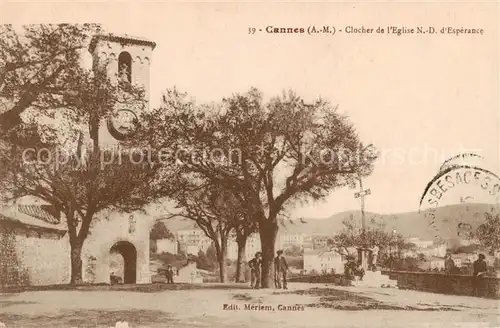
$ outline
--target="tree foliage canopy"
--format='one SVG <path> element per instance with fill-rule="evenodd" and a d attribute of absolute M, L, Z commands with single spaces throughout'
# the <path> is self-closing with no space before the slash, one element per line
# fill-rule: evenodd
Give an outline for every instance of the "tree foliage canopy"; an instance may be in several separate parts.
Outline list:
<path fill-rule="evenodd" d="M 79 102 L 82 97 L 72 97 L 84 89 L 80 87 L 81 78 L 88 78 L 88 71 L 82 65 L 82 54 L 86 49 L 92 35 L 100 31 L 100 26 L 95 24 L 83 24 L 79 25 L 71 24 L 35 24 L 16 28 L 11 25 L 0 25 L 0 97 L 3 109 L 0 113 L 0 128 L 5 131 L 10 129 L 21 123 L 20 114 L 28 108 L 34 108 L 48 115 L 54 115 L 55 109 L 68 108 L 76 105 L 82 107 Z M 63 111 L 77 120 L 78 116 L 69 111 Z"/>
<path fill-rule="evenodd" d="M 198 106 L 184 94 L 174 90 L 166 90 L 161 107 L 148 115 L 155 118 L 144 120 L 152 123 L 148 128 L 156 133 L 144 133 L 144 139 L 156 149 L 164 147 L 177 155 L 171 159 L 182 163 L 178 173 L 211 180 L 240 194 L 250 210 L 260 219 L 270 218 L 274 220 L 290 199 L 322 199 L 334 189 L 354 183 L 357 174 L 370 175 L 375 157 L 372 149 L 362 144 L 349 120 L 323 99 L 312 103 L 307 103 L 293 92 L 286 93 L 265 103 L 260 92 L 254 88 L 244 94 L 237 94 L 211 106 Z"/>
<path fill-rule="evenodd" d="M 150 240 L 168 239 L 173 240 L 175 236 L 172 233 L 166 226 L 164 222 L 160 221 L 157 221 L 153 226 L 153 227 L 150 232 Z"/>
<path fill-rule="evenodd" d="M 388 232 L 385 230 L 383 225 L 374 227 L 367 227 L 364 232 L 355 224 L 352 217 L 349 219 L 343 221 L 344 228 L 331 239 L 331 242 L 340 254 L 348 255 L 348 248 L 353 247 L 372 247 L 376 245 L 381 249 L 386 249 L 391 248 L 395 250 L 409 250 L 414 249 L 415 245 L 406 241 L 400 233 Z"/>
<path fill-rule="evenodd" d="M 496 252 L 500 251 L 500 213 L 485 213 L 486 219 L 484 223 L 480 225 L 476 231 L 475 236 L 479 241 L 481 246 L 487 249 L 492 256 Z"/>

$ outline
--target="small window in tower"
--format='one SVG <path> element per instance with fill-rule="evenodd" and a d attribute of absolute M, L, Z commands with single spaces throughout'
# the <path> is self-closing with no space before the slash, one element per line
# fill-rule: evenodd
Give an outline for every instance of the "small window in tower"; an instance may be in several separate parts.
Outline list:
<path fill-rule="evenodd" d="M 121 52 L 118 58 L 118 67 L 119 77 L 120 81 L 124 82 L 128 82 L 131 83 L 132 78 L 131 80 L 132 60 L 131 55 L 127 52 Z"/>

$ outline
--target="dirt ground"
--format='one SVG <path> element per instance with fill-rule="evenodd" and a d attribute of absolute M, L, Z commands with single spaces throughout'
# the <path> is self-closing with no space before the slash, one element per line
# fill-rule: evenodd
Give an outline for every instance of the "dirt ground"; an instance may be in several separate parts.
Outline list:
<path fill-rule="evenodd" d="M 179 328 L 184 327 L 204 327 L 225 328 L 252 327 L 267 328 L 276 327 L 299 328 L 333 327 L 338 328 L 373 327 L 424 327 L 428 328 L 441 327 L 500 327 L 499 300 L 446 295 L 394 289 L 343 287 L 294 283 L 289 290 L 252 290 L 244 286 L 198 285 L 157 286 L 153 285 L 115 288 L 104 287 L 82 288 L 78 290 L 57 290 L 29 291 L 0 294 L 0 320 L 8 327 L 111 327 L 118 321 L 128 321 L 130 328 L 163 327 Z"/>

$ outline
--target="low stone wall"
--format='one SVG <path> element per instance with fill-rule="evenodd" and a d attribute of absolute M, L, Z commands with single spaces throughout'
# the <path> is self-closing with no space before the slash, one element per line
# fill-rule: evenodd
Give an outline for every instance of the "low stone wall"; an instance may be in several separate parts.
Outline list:
<path fill-rule="evenodd" d="M 323 275 L 309 276 L 305 275 L 303 276 L 299 276 L 288 279 L 289 282 L 293 282 L 314 283 L 331 283 L 336 285 L 345 286 L 349 286 L 351 283 L 351 281 L 347 279 L 340 275 Z"/>
<path fill-rule="evenodd" d="M 473 296 L 474 277 L 467 275 L 447 274 L 443 273 L 425 272 L 390 271 L 384 271 L 383 274 L 387 275 L 392 279 L 397 280 L 399 288 L 447 294 Z M 492 277 L 482 277 L 479 283 L 479 292 L 481 296 L 491 298 L 500 298 L 500 278 Z"/>

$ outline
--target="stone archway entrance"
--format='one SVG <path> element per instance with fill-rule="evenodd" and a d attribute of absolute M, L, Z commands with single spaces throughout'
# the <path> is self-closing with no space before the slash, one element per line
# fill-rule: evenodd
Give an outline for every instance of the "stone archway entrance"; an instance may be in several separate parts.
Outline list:
<path fill-rule="evenodd" d="M 134 245 L 127 241 L 119 241 L 112 246 L 110 250 L 110 255 L 115 255 L 119 254 L 123 258 L 123 262 L 115 265 L 119 265 L 118 272 L 114 273 L 121 277 L 124 284 L 136 284 L 137 268 L 137 251 Z M 114 271 L 112 267 L 110 271 Z"/>

